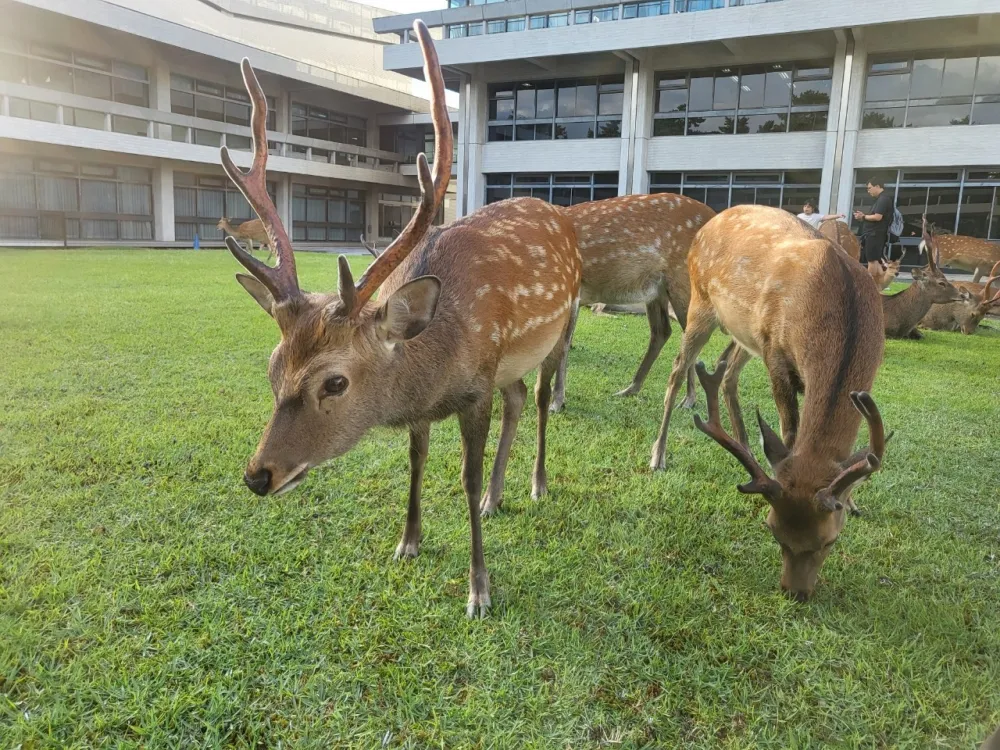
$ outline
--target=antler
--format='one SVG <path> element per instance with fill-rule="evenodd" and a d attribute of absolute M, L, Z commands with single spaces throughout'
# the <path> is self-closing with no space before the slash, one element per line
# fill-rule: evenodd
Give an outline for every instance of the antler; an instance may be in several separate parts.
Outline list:
<path fill-rule="evenodd" d="M 982 303 L 988 306 L 1000 304 L 1000 290 L 991 300 L 990 296 L 991 288 L 994 282 L 1000 281 L 1000 261 L 991 270 L 990 275 L 985 284 L 982 299 Z"/>
<path fill-rule="evenodd" d="M 922 217 L 922 239 L 926 246 L 928 251 L 928 265 L 933 270 L 939 266 L 940 260 L 940 251 L 934 239 L 931 231 L 928 227 L 926 213 Z"/>
<path fill-rule="evenodd" d="M 252 103 L 252 114 L 253 162 L 249 172 L 244 173 L 232 160 L 227 147 L 221 149 L 222 164 L 228 176 L 246 198 L 260 219 L 268 236 L 270 246 L 278 259 L 277 265 L 272 268 L 247 253 L 231 235 L 226 238 L 227 247 L 241 264 L 269 290 L 276 301 L 296 296 L 300 293 L 298 283 L 292 246 L 275 207 L 267 192 L 266 181 L 266 165 L 268 154 L 266 128 L 267 106 L 266 99 L 255 73 L 248 59 L 244 58 L 241 64 L 242 76 Z"/>
<path fill-rule="evenodd" d="M 827 487 L 817 493 L 816 500 L 820 507 L 828 511 L 841 510 L 843 505 L 839 497 L 856 484 L 880 469 L 888 439 L 885 434 L 884 424 L 877 406 L 870 394 L 866 392 L 851 392 L 850 397 L 855 407 L 865 418 L 868 424 L 870 436 L 868 448 L 857 452 L 842 464 L 842 470 Z"/>
<path fill-rule="evenodd" d="M 366 240 L 364 235 L 361 235 L 360 241 L 363 246 L 373 257 L 378 258 L 380 254 L 377 249 L 376 244 L 374 243 L 369 244 Z"/>
<path fill-rule="evenodd" d="M 723 360 L 718 363 L 714 374 L 709 374 L 703 362 L 698 362 L 696 368 L 698 376 L 707 397 L 709 420 L 706 424 L 697 414 L 693 417 L 697 428 L 713 439 L 740 461 L 751 477 L 751 481 L 738 487 L 739 491 L 745 494 L 762 494 L 772 505 L 780 500 L 782 491 L 781 485 L 767 474 L 747 447 L 729 435 L 722 426 L 719 409 L 719 387 L 727 367 L 727 362 Z"/>
<path fill-rule="evenodd" d="M 404 230 L 378 257 L 357 283 L 353 304 L 349 309 L 349 315 L 356 315 L 384 282 L 424 237 L 432 224 L 435 215 L 445 196 L 451 175 L 453 140 L 451 121 L 446 102 L 445 87 L 437 54 L 428 29 L 422 21 L 416 20 L 413 25 L 423 53 L 425 79 L 431 88 L 431 112 L 436 141 L 433 179 L 424 153 L 419 155 L 417 161 L 421 200 L 417 210 Z"/>

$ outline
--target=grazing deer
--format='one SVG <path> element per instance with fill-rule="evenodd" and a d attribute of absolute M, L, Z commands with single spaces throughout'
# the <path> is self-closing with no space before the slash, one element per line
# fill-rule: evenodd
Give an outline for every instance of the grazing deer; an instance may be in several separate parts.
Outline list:
<path fill-rule="evenodd" d="M 1000 259 L 1000 243 L 994 243 L 983 239 L 960 235 L 944 234 L 935 234 L 934 238 L 940 257 L 940 264 L 946 267 L 962 270 L 973 274 L 973 282 L 979 282 L 986 270 L 992 268 Z M 921 253 L 927 252 L 927 245 L 922 241 L 919 247 Z"/>
<path fill-rule="evenodd" d="M 860 244 L 857 238 L 846 223 L 837 219 L 828 219 L 820 224 L 819 231 L 823 236 L 829 239 L 839 246 L 850 256 L 855 260 L 860 261 Z"/>
<path fill-rule="evenodd" d="M 893 261 L 884 256 L 882 260 L 875 271 L 870 264 L 868 270 L 880 291 L 884 290 L 891 285 L 898 275 L 901 266 L 902 258 Z"/>
<path fill-rule="evenodd" d="M 993 284 L 1000 282 L 1000 261 L 991 270 L 990 277 L 985 284 L 967 283 L 958 282 L 954 285 L 968 297 L 961 301 L 933 306 L 919 323 L 921 327 L 940 331 L 961 332 L 967 335 L 974 334 L 982 320 L 993 310 L 1000 310 L 1000 291 L 991 297 Z"/>
<path fill-rule="evenodd" d="M 626 396 L 637 394 L 671 333 L 669 309 L 672 304 L 682 330 L 685 324 L 689 293 L 687 254 L 697 232 L 716 213 L 706 205 L 687 197 L 671 194 L 632 195 L 581 204 L 563 209 L 575 226 L 583 267 L 580 303 L 644 304 L 650 328 L 650 337 L 646 352 L 630 385 L 615 395 Z M 558 411 L 564 408 L 568 345 L 557 375 L 551 411 Z M 688 392 L 684 406 L 693 407 L 695 396 L 693 367 L 688 376 Z M 568 335 L 572 338 L 579 307 L 575 307 Z"/>
<path fill-rule="evenodd" d="M 914 281 L 904 291 L 891 295 L 882 295 L 886 336 L 892 338 L 922 338 L 916 328 L 934 304 L 942 304 L 961 301 L 963 297 L 962 292 L 949 281 L 940 269 L 940 255 L 936 246 L 936 238 L 931 235 L 924 216 L 922 229 L 923 235 L 922 244 L 928 248 L 928 265 L 926 269 L 915 268 L 911 271 Z"/>
<path fill-rule="evenodd" d="M 433 177 L 422 153 L 417 162 L 422 200 L 404 231 L 381 253 L 355 285 L 346 257 L 339 258 L 339 294 L 306 293 L 299 288 L 292 247 L 264 185 L 267 154 L 265 130 L 266 102 L 249 61 L 243 60 L 243 75 L 253 103 L 254 156 L 251 171 L 245 175 L 222 149 L 223 166 L 263 221 L 279 259 L 274 269 L 256 260 L 231 240 L 228 248 L 253 276 L 238 275 L 239 282 L 278 323 L 282 338 L 270 359 L 269 376 L 276 401 L 273 413 L 244 475 L 245 484 L 259 496 L 283 494 L 301 483 L 311 468 L 349 451 L 374 425 L 406 427 L 410 437 L 410 489 L 406 526 L 394 557 L 416 557 L 421 539 L 420 497 L 431 423 L 457 413 L 463 447 L 462 482 L 468 501 L 471 531 L 469 617 L 485 615 L 490 606 L 490 584 L 483 553 L 480 514 L 497 508 L 501 500 L 505 467 L 527 391 L 522 377 L 540 365 L 535 391 L 539 413 L 532 495 L 538 497 L 546 492 L 545 439 L 551 381 L 560 358 L 570 311 L 579 289 L 580 261 L 572 226 L 558 208 L 533 198 L 495 203 L 442 229 L 432 229 L 433 217 L 444 199 L 452 167 L 452 133 L 439 62 L 427 27 L 420 20 L 413 23 L 424 57 L 436 139 Z M 482 496 L 483 457 L 490 424 L 493 390 L 500 388 L 503 398 L 501 436 L 489 490 Z"/>
<path fill-rule="evenodd" d="M 709 221 L 696 238 L 689 255 L 691 294 L 683 340 L 670 376 L 661 428 L 652 453 L 651 468 L 664 469 L 669 419 L 683 376 L 719 325 L 734 337 L 711 376 L 700 362 L 697 370 L 708 399 L 709 422 L 695 418 L 695 425 L 737 458 L 752 478 L 738 489 L 744 493 L 762 495 L 771 506 L 767 522 L 783 553 L 781 588 L 801 602 L 814 592 L 818 572 L 845 523 L 844 506 L 857 510 L 850 496 L 854 486 L 880 468 L 885 446 L 883 423 L 869 390 L 882 360 L 884 345 L 882 313 L 878 292 L 868 272 L 831 242 L 782 209 L 750 205 L 730 208 Z M 782 440 L 757 413 L 765 451 L 775 476 L 768 476 L 748 447 L 736 397 L 739 372 L 754 354 L 766 364 L 781 424 Z M 724 388 L 733 426 L 742 434 L 736 439 L 724 431 L 719 416 L 719 386 Z M 868 420 L 870 447 L 852 452 L 862 415 Z M 800 417 L 798 394 L 805 393 Z"/>
<path fill-rule="evenodd" d="M 273 255 L 273 248 L 264 225 L 260 219 L 247 220 L 234 228 L 227 218 L 221 218 L 216 227 L 238 240 L 244 240 L 248 242 L 250 252 L 253 253 L 255 240 L 260 247 L 267 246 L 269 250 L 268 259 Z"/>

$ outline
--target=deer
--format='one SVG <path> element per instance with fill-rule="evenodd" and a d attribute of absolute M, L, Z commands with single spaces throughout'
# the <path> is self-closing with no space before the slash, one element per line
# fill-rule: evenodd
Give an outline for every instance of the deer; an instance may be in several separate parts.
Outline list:
<path fill-rule="evenodd" d="M 876 283 L 880 291 L 887 289 L 895 280 L 900 270 L 902 259 L 892 260 L 883 255 L 882 261 L 878 266 L 878 270 L 873 270 L 869 265 L 869 272 Z"/>
<path fill-rule="evenodd" d="M 430 84 L 432 119 L 436 140 L 433 174 L 423 153 L 416 160 L 421 199 L 407 226 L 355 283 L 346 257 L 340 256 L 337 293 L 311 293 L 300 290 L 292 245 L 266 190 L 266 101 L 249 60 L 242 61 L 243 78 L 252 101 L 253 162 L 248 173 L 237 167 L 224 147 L 221 155 L 224 169 L 260 217 L 278 257 L 274 267 L 257 260 L 231 239 L 227 247 L 249 274 L 237 274 L 238 282 L 278 325 L 282 338 L 269 359 L 268 375 L 274 395 L 273 412 L 244 474 L 244 484 L 258 496 L 280 496 L 302 483 L 313 468 L 349 452 L 377 424 L 409 431 L 410 480 L 406 524 L 393 558 L 400 560 L 418 556 L 421 539 L 421 494 L 431 423 L 457 415 L 462 443 L 462 483 L 468 503 L 471 545 L 467 616 L 486 617 L 491 606 L 490 585 L 483 549 L 481 516 L 500 507 L 506 464 L 527 393 L 523 376 L 538 368 L 534 399 L 538 408 L 537 452 L 532 478 L 532 497 L 546 495 L 546 429 L 552 379 L 562 354 L 571 307 L 579 292 L 580 258 L 572 225 L 557 207 L 533 198 L 518 198 L 486 207 L 443 228 L 431 227 L 450 182 L 453 139 L 439 60 L 426 25 L 418 19 L 413 27 L 424 57 L 425 80 Z M 499 389 L 503 400 L 501 434 L 489 486 L 483 495 L 483 460 L 491 419 L 493 391 Z"/>
<path fill-rule="evenodd" d="M 226 234 L 240 240 L 244 240 L 248 242 L 250 252 L 254 252 L 254 244 L 255 240 L 260 247 L 267 246 L 269 250 L 268 260 L 273 256 L 273 247 L 267 234 L 265 226 L 260 219 L 246 220 L 236 227 L 232 226 L 228 218 L 221 218 L 216 226 Z"/>
<path fill-rule="evenodd" d="M 694 425 L 736 458 L 750 475 L 750 481 L 737 487 L 741 493 L 761 495 L 770 506 L 766 523 L 782 551 L 781 589 L 801 603 L 813 595 L 820 569 L 846 522 L 845 509 L 859 512 L 851 496 L 854 487 L 881 468 L 886 440 L 883 422 L 870 390 L 883 358 L 884 334 L 879 292 L 867 271 L 838 247 L 792 215 L 778 208 L 748 205 L 727 209 L 708 222 L 697 235 L 688 257 L 691 291 L 683 339 L 669 379 L 660 431 L 652 450 L 651 468 L 664 470 L 669 421 L 682 379 L 718 326 L 733 337 L 711 375 L 700 361 L 696 368 L 708 401 L 708 422 L 696 416 Z M 781 425 L 780 438 L 757 411 L 757 420 L 772 475 L 767 473 L 748 446 L 737 397 L 739 372 L 754 355 L 764 359 Z M 719 389 L 723 389 L 736 437 L 722 427 L 719 411 Z M 852 450 L 863 415 L 869 427 L 869 445 L 858 451 Z M 804 393 L 801 415 L 797 398 Z"/>
<path fill-rule="evenodd" d="M 682 329 L 685 325 L 689 293 L 687 254 L 697 232 L 715 213 L 713 209 L 688 197 L 665 193 L 653 195 L 632 195 L 585 203 L 562 209 L 574 224 L 583 265 L 580 304 L 645 304 L 650 331 L 647 349 L 630 385 L 615 395 L 625 397 L 639 393 L 649 372 L 671 334 L 670 312 L 671 306 Z M 578 315 L 578 304 L 571 319 L 566 352 L 557 372 L 554 397 L 550 409 L 556 413 L 564 407 L 569 350 Z M 688 375 L 688 390 L 683 406 L 691 408 L 696 398 L 693 367 Z"/>
<path fill-rule="evenodd" d="M 985 270 L 990 268 L 1000 261 L 1000 243 L 994 243 L 984 239 L 960 235 L 946 234 L 935 234 L 935 238 L 941 263 L 945 266 L 965 271 L 973 274 L 973 281 L 978 282 L 983 278 Z M 928 248 L 925 242 L 921 242 L 919 249 L 921 254 L 927 252 Z"/>
<path fill-rule="evenodd" d="M 932 305 L 963 301 L 963 293 L 948 280 L 940 269 L 940 254 L 937 249 L 936 240 L 929 231 L 925 215 L 922 225 L 922 244 L 928 248 L 928 265 L 925 269 L 915 268 L 910 272 L 914 280 L 904 291 L 891 295 L 882 295 L 886 336 L 892 338 L 921 338 L 921 334 L 916 330 L 919 323 L 931 309 Z"/>
<path fill-rule="evenodd" d="M 958 282 L 954 285 L 967 297 L 961 301 L 936 305 L 931 308 L 920 322 L 921 327 L 933 330 L 953 332 L 961 332 L 967 335 L 973 335 L 984 318 L 994 309 L 1000 310 L 1000 290 L 992 297 L 992 286 L 1000 280 L 1000 261 L 992 269 L 985 284 L 967 283 Z"/>
<path fill-rule="evenodd" d="M 855 260 L 860 261 L 860 254 L 861 250 L 859 241 L 846 223 L 838 219 L 827 219 L 821 223 L 818 231 L 825 237 L 829 239 L 839 246 L 851 257 Z"/>

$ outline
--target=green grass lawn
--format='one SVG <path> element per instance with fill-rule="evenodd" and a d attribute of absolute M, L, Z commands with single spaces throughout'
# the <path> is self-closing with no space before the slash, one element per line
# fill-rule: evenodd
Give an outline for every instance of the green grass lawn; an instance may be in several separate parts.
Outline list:
<path fill-rule="evenodd" d="M 764 503 L 735 491 L 745 478 L 736 461 L 679 415 L 671 433 L 669 471 L 654 476 L 646 468 L 678 335 L 670 341 L 640 397 L 619 401 L 609 395 L 629 382 L 648 335 L 643 318 L 582 315 L 569 370 L 568 411 L 549 421 L 549 497 L 529 500 L 536 414 L 527 407 L 508 472 L 505 510 L 483 524 L 495 609 L 484 622 L 464 618 L 469 549 L 466 505 L 459 480 L 459 438 L 454 419 L 434 427 L 425 485 L 424 545 L 417 561 L 391 562 L 404 522 L 408 475 L 406 434 L 378 429 L 350 454 L 312 473 L 297 491 L 278 499 L 257 499 L 240 479 L 272 406 L 264 368 L 278 330 L 234 281 L 235 261 L 222 251 L 0 251 L 0 748 L 205 747 L 762 748 L 973 748 L 1000 719 L 1000 327 L 972 336 L 928 332 L 923 342 L 890 342 L 874 392 L 889 429 L 896 430 L 882 472 L 855 494 L 867 516 L 849 520 L 809 604 L 793 605 L 778 590 L 779 550 L 763 527 Z M 335 257 L 303 253 L 298 263 L 305 288 L 335 287 Z M 776 424 L 764 368 L 756 361 L 744 371 L 742 394 Z M 705 354 L 714 359 L 725 340 L 717 333 Z"/>

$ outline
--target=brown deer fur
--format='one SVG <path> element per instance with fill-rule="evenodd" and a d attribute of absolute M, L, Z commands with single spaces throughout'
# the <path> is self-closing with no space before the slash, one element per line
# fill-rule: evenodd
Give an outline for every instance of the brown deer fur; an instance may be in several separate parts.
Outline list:
<path fill-rule="evenodd" d="M 734 337 L 713 376 L 699 364 L 699 373 L 709 401 L 709 423 L 696 419 L 696 425 L 738 458 L 753 478 L 739 490 L 763 495 L 771 506 L 767 522 L 783 553 L 782 588 L 801 601 L 814 591 L 818 572 L 844 524 L 852 487 L 879 468 L 884 448 L 884 433 L 875 403 L 868 394 L 882 360 L 884 345 L 883 321 L 878 291 L 866 270 L 829 241 L 784 210 L 760 206 L 738 206 L 723 212 L 708 222 L 696 238 L 689 255 L 691 295 L 683 341 L 671 372 L 660 433 L 652 451 L 652 468 L 664 468 L 669 420 L 683 376 L 718 326 Z M 744 441 L 729 437 L 719 422 L 718 390 L 721 384 L 735 396 L 739 371 L 752 354 L 762 357 L 768 370 L 781 424 L 783 442 L 758 415 L 766 453 L 775 477 L 765 474 Z M 869 423 L 871 448 L 852 454 L 862 413 Z M 800 416 L 797 398 L 805 394 Z"/>
<path fill-rule="evenodd" d="M 254 249 L 253 245 L 256 241 L 259 246 L 269 246 L 269 241 L 266 230 L 261 220 L 257 219 L 245 221 L 236 227 L 232 226 L 227 218 L 221 218 L 216 227 L 239 240 L 244 240 L 248 242 L 251 254 Z"/>
<path fill-rule="evenodd" d="M 986 240 L 967 236 L 947 234 L 935 234 L 934 238 L 940 254 L 940 266 L 962 270 L 974 274 L 973 280 L 977 282 L 1000 260 L 1000 244 L 990 242 Z M 925 242 L 920 245 L 921 253 L 926 251 Z"/>
<path fill-rule="evenodd" d="M 920 338 L 916 328 L 933 305 L 962 301 L 963 294 L 945 277 L 939 266 L 939 254 L 935 251 L 936 239 L 928 231 L 925 222 L 923 243 L 932 249 L 928 254 L 928 266 L 922 269 L 916 268 L 911 271 L 914 281 L 904 291 L 891 295 L 882 295 L 885 325 L 885 336 L 892 338 Z"/>
<path fill-rule="evenodd" d="M 1000 311 L 1000 291 L 993 293 L 994 285 L 1000 290 L 1000 261 L 992 268 L 990 279 L 984 284 L 958 282 L 954 284 L 965 297 L 962 301 L 936 305 L 932 307 L 920 322 L 920 326 L 934 330 L 955 332 L 959 331 L 967 335 L 974 334 L 982 321 L 991 311 Z"/>
<path fill-rule="evenodd" d="M 579 292 L 580 260 L 572 225 L 559 209 L 537 199 L 517 199 L 491 205 L 440 230 L 430 227 L 449 183 L 453 138 L 439 65 L 427 27 L 417 20 L 414 25 L 425 57 L 425 80 L 431 83 L 436 146 L 433 179 L 424 155 L 417 158 L 422 200 L 407 229 L 376 259 L 355 286 L 347 260 L 341 256 L 339 294 L 310 294 L 299 290 L 290 243 L 264 187 L 267 152 L 264 130 L 265 101 L 248 62 L 244 62 L 244 77 L 254 103 L 255 166 L 245 175 L 223 153 L 223 165 L 265 222 L 280 262 L 271 269 L 230 242 L 230 251 L 255 275 L 239 281 L 277 322 L 283 337 L 272 355 L 268 372 L 275 398 L 275 409 L 244 475 L 248 487 L 259 495 L 283 493 L 300 483 L 311 468 L 349 451 L 374 425 L 387 425 L 409 429 L 411 478 L 407 521 L 395 558 L 415 557 L 421 540 L 420 494 L 431 423 L 457 413 L 463 445 L 462 480 L 469 506 L 472 545 L 468 616 L 482 616 L 490 607 L 490 586 L 482 548 L 480 505 L 488 512 L 501 503 L 504 469 L 526 394 L 523 376 L 540 365 L 535 391 L 539 412 L 537 454 L 533 478 L 533 497 L 546 492 L 545 435 L 552 378 L 562 352 L 571 307 Z M 482 493 L 483 459 L 490 424 L 493 390 L 500 388 L 504 405 L 500 444 L 488 492 Z M 380 289 L 378 303 L 369 300 Z"/>
<path fill-rule="evenodd" d="M 902 260 L 901 258 L 894 261 L 889 261 L 883 260 L 883 264 L 878 264 L 876 268 L 869 264 L 868 269 L 880 291 L 884 290 L 891 285 L 898 275 Z"/>
<path fill-rule="evenodd" d="M 851 257 L 856 260 L 860 260 L 860 244 L 857 238 L 846 223 L 837 219 L 828 219 L 820 224 L 819 231 L 823 236 L 829 239 L 841 247 Z"/>
<path fill-rule="evenodd" d="M 697 232 L 715 213 L 711 208 L 690 198 L 672 194 L 626 196 L 581 204 L 563 209 L 575 226 L 583 267 L 580 303 L 645 304 L 650 330 L 649 345 L 631 384 L 616 395 L 629 396 L 638 393 L 671 332 L 669 309 L 672 305 L 682 329 L 685 323 L 689 294 L 687 254 Z M 568 345 L 556 377 L 552 410 L 557 411 L 563 407 L 565 395 L 565 379 L 569 349 Z M 695 393 L 692 367 L 689 374 L 687 406 L 693 406 Z M 576 307 L 568 336 L 574 334 Z"/>

